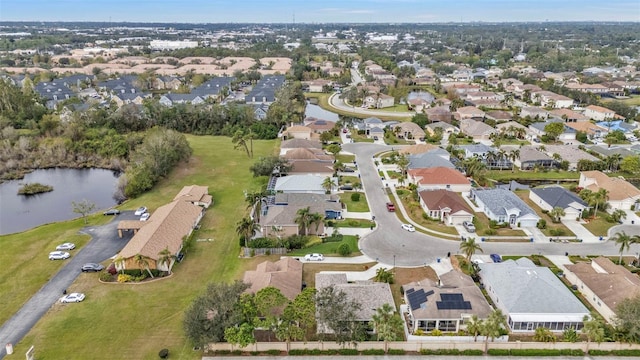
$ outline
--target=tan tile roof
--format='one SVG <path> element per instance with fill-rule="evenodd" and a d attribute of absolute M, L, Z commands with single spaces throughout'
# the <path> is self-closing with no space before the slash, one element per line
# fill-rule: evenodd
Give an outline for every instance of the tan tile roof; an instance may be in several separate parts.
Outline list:
<path fill-rule="evenodd" d="M 290 160 L 312 160 L 333 161 L 333 156 L 326 154 L 322 150 L 318 149 L 302 148 L 296 148 L 281 156 L 284 158 Z"/>
<path fill-rule="evenodd" d="M 610 177 L 599 171 L 584 171 L 580 173 L 588 178 L 594 179 L 596 183 L 588 186 L 586 188 L 593 191 L 596 191 L 602 187 L 608 191 L 609 200 L 619 201 L 638 196 L 640 196 L 640 190 L 630 183 L 623 179 Z"/>
<path fill-rule="evenodd" d="M 578 131 L 584 132 L 588 134 L 594 134 L 597 132 L 595 131 L 605 132 L 608 130 L 604 128 L 594 124 L 588 121 L 579 121 L 577 122 L 571 122 L 565 123 L 565 125 L 574 129 Z"/>
<path fill-rule="evenodd" d="M 286 132 L 290 133 L 293 132 L 311 132 L 311 129 L 308 127 L 299 125 L 295 125 L 286 129 Z"/>
<path fill-rule="evenodd" d="M 191 185 L 183 187 L 179 193 L 175 196 L 173 200 L 182 200 L 192 202 L 199 202 L 207 204 L 207 206 L 211 204 L 212 198 L 208 193 L 208 186 Z"/>
<path fill-rule="evenodd" d="M 119 255 L 126 259 L 134 256 L 140 254 L 154 260 L 158 260 L 158 253 L 168 247 L 172 254 L 176 254 L 182 245 L 183 237 L 190 234 L 201 214 L 203 210 L 200 206 L 194 205 L 188 202 L 180 201 L 175 201 L 159 207 L 121 251 Z"/>
<path fill-rule="evenodd" d="M 451 214 L 454 214 L 460 211 L 465 211 L 470 214 L 474 214 L 471 209 L 457 193 L 441 189 L 439 190 L 429 190 L 421 191 L 419 195 L 429 210 L 438 210 L 446 208 L 451 208 Z"/>
<path fill-rule="evenodd" d="M 245 291 L 248 293 L 255 293 L 264 288 L 271 286 L 279 289 L 288 299 L 292 300 L 301 292 L 302 280 L 302 272 L 303 266 L 301 262 L 289 257 L 287 257 L 275 262 L 266 261 L 258 265 L 255 271 L 246 271 L 244 275 L 243 282 L 250 284 L 250 288 Z"/>
<path fill-rule="evenodd" d="M 427 185 L 446 184 L 463 184 L 465 185 L 470 184 L 469 180 L 461 173 L 454 169 L 443 167 L 434 167 L 432 168 L 412 169 L 408 171 L 411 177 L 417 180 L 421 184 Z"/>
<path fill-rule="evenodd" d="M 581 262 L 574 265 L 567 265 L 566 268 L 573 273 L 607 305 L 611 309 L 615 311 L 616 306 L 624 299 L 640 294 L 640 278 L 622 266 L 615 264 L 605 257 L 599 257 L 592 260 L 592 263 Z"/>
<path fill-rule="evenodd" d="M 294 138 L 295 139 L 289 139 L 281 142 L 281 148 L 312 148 L 321 149 L 322 147 L 320 141 L 302 139 L 298 139 Z"/>
<path fill-rule="evenodd" d="M 431 144 L 415 144 L 417 145 L 412 145 L 404 148 L 400 150 L 399 151 L 400 154 L 418 154 L 425 153 L 432 150 L 440 148 L 438 146 Z"/>
<path fill-rule="evenodd" d="M 615 111 L 599 106 L 595 105 L 590 105 L 585 108 L 590 110 L 602 113 L 611 113 Z"/>
<path fill-rule="evenodd" d="M 298 160 L 296 161 L 290 161 L 291 169 L 289 170 L 289 174 L 323 173 L 332 174 L 334 171 L 332 162 L 323 161 L 307 160 Z"/>

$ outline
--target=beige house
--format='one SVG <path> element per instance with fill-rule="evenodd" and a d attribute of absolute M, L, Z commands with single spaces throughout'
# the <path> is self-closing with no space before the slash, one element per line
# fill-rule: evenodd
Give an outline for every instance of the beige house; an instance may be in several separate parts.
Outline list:
<path fill-rule="evenodd" d="M 602 121 L 615 118 L 616 113 L 612 110 L 599 106 L 594 105 L 590 105 L 585 108 L 584 115 L 593 120 Z"/>
<path fill-rule="evenodd" d="M 308 127 L 299 125 L 293 125 L 286 129 L 285 132 L 288 139 L 302 139 L 307 140 L 311 139 L 312 129 Z"/>
<path fill-rule="evenodd" d="M 256 270 L 245 271 L 243 281 L 251 286 L 245 292 L 254 294 L 262 289 L 268 287 L 274 287 L 280 290 L 282 294 L 290 300 L 293 300 L 301 292 L 302 286 L 302 276 L 303 264 L 299 261 L 291 257 L 285 257 L 277 262 L 266 261 L 257 265 Z"/>
<path fill-rule="evenodd" d="M 418 168 L 408 170 L 408 178 L 409 182 L 416 184 L 419 191 L 424 190 L 432 190 L 441 189 L 456 192 L 468 192 L 471 188 L 471 182 L 460 172 L 458 170 L 446 167 L 431 167 L 429 168 Z"/>
<path fill-rule="evenodd" d="M 264 237 L 278 237 L 284 238 L 293 235 L 305 234 L 320 235 L 324 234 L 324 219 L 338 219 L 342 218 L 342 205 L 337 196 L 333 195 L 302 193 L 277 193 L 273 203 L 263 208 L 263 213 L 260 219 L 260 224 L 261 232 Z M 308 208 L 310 214 L 320 214 L 320 220 L 311 224 L 308 229 L 304 229 L 295 221 L 298 216 L 298 210 Z"/>
<path fill-rule="evenodd" d="M 466 221 L 473 221 L 474 213 L 472 209 L 466 204 L 459 194 L 454 192 L 440 189 L 441 190 L 425 190 L 419 192 L 420 204 L 426 215 L 432 218 L 438 219 L 446 225 L 450 226 L 459 225 Z"/>
<path fill-rule="evenodd" d="M 576 285 L 583 296 L 608 322 L 612 323 L 616 315 L 616 308 L 622 300 L 636 296 L 640 294 L 640 277 L 632 273 L 623 266 L 617 265 L 607 258 L 603 257 L 599 257 L 587 262 L 582 262 L 572 265 L 566 265 L 567 272 L 565 274 L 566 279 L 572 284 Z"/>
<path fill-rule="evenodd" d="M 420 126 L 415 123 L 411 122 L 402 122 L 393 126 L 393 131 L 396 136 L 400 138 L 407 139 L 423 139 L 425 136 L 425 132 Z"/>
<path fill-rule="evenodd" d="M 622 178 L 614 177 L 610 177 L 599 171 L 584 171 L 580 173 L 580 178 L 578 186 L 596 192 L 602 189 L 607 189 L 608 201 L 610 207 L 607 211 L 611 212 L 617 209 L 626 210 L 633 209 L 637 211 L 639 206 L 640 198 L 640 190 L 633 185 Z"/>
<path fill-rule="evenodd" d="M 194 205 L 201 206 L 207 209 L 213 202 L 213 198 L 208 192 L 208 186 L 191 185 L 183 187 L 179 193 L 175 196 L 173 200 L 175 201 L 177 200 L 186 201 Z"/>
<path fill-rule="evenodd" d="M 363 107 L 371 107 L 379 109 L 389 107 L 393 107 L 395 103 L 394 97 L 384 94 L 379 94 L 375 95 L 369 95 L 364 98 L 363 103 Z"/>
<path fill-rule="evenodd" d="M 482 122 L 471 119 L 465 119 L 460 121 L 460 131 L 465 135 L 473 137 L 474 140 L 489 140 L 491 135 L 497 133 L 498 131 L 489 125 Z"/>
<path fill-rule="evenodd" d="M 466 107 L 461 107 L 457 109 L 454 115 L 456 119 L 460 120 L 476 118 L 484 118 L 485 116 L 485 112 L 473 106 L 464 106 Z"/>

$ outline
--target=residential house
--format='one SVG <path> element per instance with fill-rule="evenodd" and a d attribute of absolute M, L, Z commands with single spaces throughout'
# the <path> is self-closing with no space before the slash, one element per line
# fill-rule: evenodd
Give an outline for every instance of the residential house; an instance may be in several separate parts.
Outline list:
<path fill-rule="evenodd" d="M 136 261 L 136 255 L 141 255 L 146 259 L 148 268 L 169 271 L 174 263 L 174 259 L 165 264 L 159 262 L 163 250 L 168 249 L 171 255 L 177 256 L 183 248 L 183 239 L 189 237 L 200 221 L 204 214 L 204 208 L 187 201 L 175 200 L 170 203 L 159 207 L 139 229 L 118 255 L 125 260 L 115 266 L 120 270 L 125 269 L 146 269 Z"/>
<path fill-rule="evenodd" d="M 172 76 L 159 76 L 154 79 L 153 85 L 154 89 L 165 90 L 178 90 L 182 84 L 182 82 L 179 78 Z"/>
<path fill-rule="evenodd" d="M 473 102 L 473 101 L 484 100 L 492 100 L 497 101 L 499 102 L 502 98 L 503 97 L 497 94 L 498 93 L 483 91 L 479 91 L 475 92 L 466 93 L 465 100 Z"/>
<path fill-rule="evenodd" d="M 301 148 L 314 149 L 322 149 L 322 144 L 318 141 L 314 140 L 300 139 L 292 138 L 294 139 L 283 140 L 280 147 L 280 155 L 283 155 L 295 149 Z"/>
<path fill-rule="evenodd" d="M 159 103 L 167 107 L 171 107 L 177 104 L 184 104 L 199 105 L 204 103 L 205 101 L 203 98 L 195 94 L 177 94 L 169 93 L 164 95 L 160 97 Z"/>
<path fill-rule="evenodd" d="M 57 104 L 66 100 L 70 99 L 75 96 L 74 92 L 65 85 L 54 81 L 55 82 L 45 82 L 39 83 L 34 86 L 34 92 L 38 94 L 45 102 L 47 109 L 54 109 L 57 105 Z"/>
<path fill-rule="evenodd" d="M 184 186 L 178 194 L 174 197 L 173 201 L 179 200 L 188 202 L 194 205 L 201 206 L 207 209 L 213 203 L 213 199 L 211 195 L 209 195 L 208 186 L 191 185 L 189 186 Z"/>
<path fill-rule="evenodd" d="M 420 97 L 418 97 L 407 100 L 407 104 L 409 109 L 415 111 L 416 113 L 420 113 L 424 112 L 424 110 L 428 109 L 431 103 L 432 102 L 428 100 Z"/>
<path fill-rule="evenodd" d="M 532 96 L 535 102 L 539 102 L 543 107 L 552 108 L 569 108 L 573 106 L 574 100 L 568 97 L 561 95 L 548 91 L 535 91 L 537 92 L 532 92 Z"/>
<path fill-rule="evenodd" d="M 253 107 L 254 111 L 254 116 L 257 120 L 262 121 L 260 120 L 265 120 L 267 117 L 269 106 L 270 105 L 266 104 L 259 103 L 257 104 L 252 104 L 251 106 Z"/>
<path fill-rule="evenodd" d="M 557 166 L 556 160 L 541 152 L 534 146 L 522 146 L 519 151 L 520 151 L 519 157 L 513 163 L 518 166 L 522 170 L 530 170 L 536 168 L 551 168 Z"/>
<path fill-rule="evenodd" d="M 618 209 L 625 210 L 633 209 L 636 212 L 640 207 L 640 190 L 629 182 L 620 177 L 610 177 L 600 171 L 581 171 L 578 187 L 596 192 L 602 189 L 606 190 L 610 207 L 607 211 L 611 212 Z"/>
<path fill-rule="evenodd" d="M 529 258 L 523 257 L 516 260 L 509 260 L 499 263 L 478 263 L 480 269 L 479 274 L 484 288 L 496 307 L 500 309 L 507 318 L 507 322 L 511 331 L 516 333 L 533 332 L 538 328 L 544 327 L 554 332 L 562 332 L 569 327 L 579 332 L 584 327 L 583 318 L 589 315 L 589 311 L 548 267 L 537 267 Z"/>
<path fill-rule="evenodd" d="M 371 94 L 366 96 L 363 100 L 363 107 L 368 108 L 373 108 L 380 109 L 389 107 L 393 107 L 395 103 L 394 97 L 384 94 Z"/>
<path fill-rule="evenodd" d="M 252 89 L 249 94 L 245 98 L 247 103 L 251 104 L 260 103 L 265 103 L 269 104 L 273 103 L 276 99 L 275 95 L 278 90 L 284 85 L 285 79 L 285 75 L 264 75 L 261 79 Z"/>
<path fill-rule="evenodd" d="M 282 155 L 281 157 L 288 160 L 290 163 L 295 161 L 304 160 L 323 161 L 328 163 L 333 164 L 334 160 L 333 156 L 326 154 L 323 149 L 309 148 L 294 148 Z"/>
<path fill-rule="evenodd" d="M 234 80 L 235 82 L 235 77 L 228 77 L 215 77 L 207 81 L 199 86 L 192 89 L 191 94 L 197 95 L 203 99 L 211 99 L 214 101 L 218 101 L 225 97 L 231 89 L 231 85 Z"/>
<path fill-rule="evenodd" d="M 547 135 L 546 126 L 553 123 L 563 123 L 564 127 L 562 133 L 559 134 L 557 138 L 558 141 L 571 142 L 576 140 L 576 130 L 571 127 L 569 127 L 564 124 L 564 120 L 557 118 L 551 118 L 543 122 L 535 122 L 529 125 L 528 129 L 529 129 L 531 134 L 539 137 Z"/>
<path fill-rule="evenodd" d="M 409 169 L 429 168 L 438 167 L 444 167 L 454 169 L 455 165 L 450 161 L 450 154 L 444 149 L 437 148 L 427 152 L 417 154 L 413 154 L 409 155 Z"/>
<path fill-rule="evenodd" d="M 288 172 L 289 176 L 296 175 L 312 175 L 322 177 L 324 178 L 329 177 L 333 177 L 335 171 L 333 167 L 333 161 L 313 160 L 296 160 L 294 161 L 288 161 L 291 167 Z"/>
<path fill-rule="evenodd" d="M 118 106 L 116 107 L 121 107 L 125 105 L 130 104 L 142 105 L 145 99 L 148 99 L 152 97 L 151 93 L 136 92 L 138 93 L 116 93 L 111 96 L 111 100 Z"/>
<path fill-rule="evenodd" d="M 637 129 L 635 123 L 628 123 L 623 120 L 614 120 L 608 119 L 610 120 L 598 122 L 595 124 L 603 128 L 606 128 L 608 132 L 615 131 L 620 131 L 624 133 L 630 133 Z"/>
<path fill-rule="evenodd" d="M 309 117 L 304 120 L 304 126 L 310 128 L 314 134 L 320 134 L 334 129 L 336 122 Z"/>
<path fill-rule="evenodd" d="M 593 120 L 602 121 L 615 118 L 616 115 L 614 111 L 600 106 L 590 105 L 585 108 L 584 115 Z"/>
<path fill-rule="evenodd" d="M 438 330 L 444 332 L 458 332 L 465 329 L 467 321 L 474 315 L 481 319 L 486 319 L 493 310 L 479 288 L 469 276 L 459 271 L 452 270 L 440 276 L 437 282 L 427 278 L 419 281 L 406 284 L 402 286 L 404 299 L 408 312 L 406 316 L 408 321 L 407 326 L 410 333 L 414 334 L 419 330 L 427 332 Z"/>
<path fill-rule="evenodd" d="M 531 106 L 533 107 L 522 107 L 520 111 L 520 117 L 522 118 L 529 117 L 532 119 L 536 119 L 543 120 L 549 117 L 549 113 L 545 110 L 539 107 L 535 107 Z"/>
<path fill-rule="evenodd" d="M 588 147 L 589 151 L 593 152 L 603 157 L 608 157 L 614 155 L 621 155 L 623 158 L 628 156 L 632 156 L 637 155 L 629 148 L 622 147 L 616 146 L 605 146 L 593 145 Z"/>
<path fill-rule="evenodd" d="M 332 88 L 334 83 L 330 80 L 316 79 L 318 80 L 308 81 L 304 82 L 303 84 L 307 86 L 309 92 L 314 92 L 319 93 L 324 92 L 325 87 L 329 87 Z"/>
<path fill-rule="evenodd" d="M 394 301 L 389 283 L 366 281 L 361 281 L 349 282 L 345 273 L 326 273 L 322 272 L 316 274 L 315 285 L 318 292 L 327 287 L 333 287 L 335 291 L 344 293 L 347 301 L 353 301 L 360 304 L 360 309 L 356 313 L 356 321 L 363 323 L 366 328 L 373 329 L 372 322 L 378 308 L 380 308 L 385 304 L 389 304 L 395 309 Z M 319 323 L 317 327 L 319 333 L 323 333 L 327 334 L 332 332 L 325 324 Z M 316 304 L 317 307 L 323 304 Z"/>
<path fill-rule="evenodd" d="M 475 140 L 489 140 L 492 134 L 498 134 L 497 130 L 489 125 L 482 122 L 471 119 L 465 119 L 460 121 L 460 131 L 464 134 L 471 137 Z"/>
<path fill-rule="evenodd" d="M 581 262 L 571 265 L 565 265 L 566 270 L 565 277 L 570 283 L 576 286 L 585 299 L 610 323 L 614 324 L 618 305 L 625 299 L 640 295 L 640 277 L 630 272 L 626 267 L 614 264 L 612 261 L 605 257 L 600 256 L 588 262 Z"/>
<path fill-rule="evenodd" d="M 569 164 L 568 170 L 573 171 L 577 169 L 577 165 L 580 160 L 599 161 L 599 159 L 592 155 L 582 150 L 576 145 L 545 145 L 545 149 L 543 152 L 550 156 L 554 157 L 554 154 L 558 154 L 563 161 L 567 161 Z"/>
<path fill-rule="evenodd" d="M 90 86 L 92 82 L 95 77 L 91 75 L 81 74 L 75 74 L 56 80 L 56 82 L 61 83 L 66 86 L 78 90 L 82 89 L 83 87 Z"/>
<path fill-rule="evenodd" d="M 588 204 L 576 194 L 560 186 L 547 186 L 549 187 L 533 188 L 531 189 L 529 195 L 529 199 L 537 205 L 543 210 L 550 211 L 557 207 L 561 208 L 566 214 L 560 218 L 567 220 L 574 220 L 582 217 L 583 211 L 589 208 Z"/>
<path fill-rule="evenodd" d="M 505 133 L 510 136 L 520 138 L 526 137 L 529 132 L 528 128 L 515 121 L 507 121 L 509 122 L 501 123 L 496 125 L 496 129 L 501 133 Z"/>
<path fill-rule="evenodd" d="M 431 167 L 427 168 L 415 168 L 408 170 L 408 178 L 409 182 L 416 184 L 419 191 L 424 190 L 444 189 L 456 192 L 468 192 L 471 188 L 471 183 L 463 174 L 456 170 L 449 167 Z"/>
<path fill-rule="evenodd" d="M 285 135 L 285 139 L 300 139 L 309 140 L 311 139 L 312 129 L 308 127 L 299 125 L 295 125 L 288 127 L 284 132 Z"/>
<path fill-rule="evenodd" d="M 532 209 L 517 196 L 512 192 L 502 188 L 491 189 L 473 188 L 469 196 L 486 215 L 490 220 L 494 220 L 499 223 L 508 223 L 512 228 L 517 227 L 535 227 L 540 219 L 536 212 Z"/>
<path fill-rule="evenodd" d="M 262 213 L 260 219 L 260 231 L 264 237 L 274 236 L 279 237 L 287 237 L 300 234 L 307 234 L 320 235 L 324 234 L 324 219 L 342 219 L 342 205 L 336 195 L 328 195 L 321 193 L 276 193 L 271 204 L 263 205 Z M 321 215 L 321 220 L 311 225 L 306 229 L 302 228 L 296 221 L 298 214 L 298 210 L 309 208 L 309 213 L 313 214 L 317 213 Z"/>
<path fill-rule="evenodd" d="M 580 121 L 576 122 L 567 122 L 565 125 L 577 131 L 583 132 L 587 134 L 590 139 L 592 139 L 595 137 L 602 137 L 607 133 L 607 129 L 599 126 L 588 121 Z"/>
<path fill-rule="evenodd" d="M 588 84 L 572 83 L 568 83 L 564 86 L 571 90 L 578 91 L 586 93 L 600 94 L 600 95 L 609 93 L 609 87 L 601 84 Z"/>
<path fill-rule="evenodd" d="M 425 143 L 417 144 L 407 146 L 400 149 L 398 151 L 399 154 L 414 155 L 418 155 L 435 150 L 442 150 L 439 146 L 431 144 Z M 448 159 L 449 159 L 449 155 L 443 155 Z"/>
<path fill-rule="evenodd" d="M 562 109 L 556 109 L 549 111 L 549 115 L 561 118 L 565 120 L 565 122 L 573 122 L 588 121 L 589 118 L 578 112 L 564 108 Z"/>
<path fill-rule="evenodd" d="M 497 122 L 508 122 L 512 120 L 513 116 L 511 112 L 499 110 L 494 110 L 486 113 L 486 118 L 489 119 L 493 120 Z"/>
<path fill-rule="evenodd" d="M 249 270 L 244 272 L 243 282 L 251 286 L 244 292 L 254 294 L 267 287 L 273 287 L 279 289 L 282 294 L 289 300 L 294 300 L 302 289 L 302 283 L 303 265 L 300 261 L 290 257 L 285 257 L 275 262 L 265 261 L 257 265 L 256 270 Z"/>
<path fill-rule="evenodd" d="M 535 85 L 531 84 L 515 84 L 514 82 L 513 88 L 513 92 L 516 97 L 525 100 L 528 94 L 530 98 L 533 92 L 539 91 L 543 90 L 541 88 Z"/>
<path fill-rule="evenodd" d="M 483 119 L 485 116 L 485 112 L 473 106 L 465 106 L 459 108 L 455 111 L 454 116 L 457 120 L 472 119 Z"/>
<path fill-rule="evenodd" d="M 425 131 L 418 125 L 412 122 L 401 122 L 391 127 L 394 133 L 398 138 L 405 139 L 424 139 L 425 135 Z"/>
<path fill-rule="evenodd" d="M 323 176 L 303 174 L 299 175 L 295 175 L 285 176 L 277 178 L 274 190 L 277 193 L 302 193 L 321 194 L 325 194 L 325 190 L 322 185 L 327 176 Z"/>
<path fill-rule="evenodd" d="M 483 159 L 486 158 L 487 154 L 498 151 L 494 148 L 484 144 L 472 144 L 468 145 L 460 145 L 455 148 L 462 149 L 464 152 L 464 156 L 466 159 L 470 158 L 474 158 L 474 157 Z"/>
<path fill-rule="evenodd" d="M 430 135 L 432 135 L 436 134 L 436 129 L 439 129 L 438 128 L 442 130 L 443 137 L 446 138 L 451 134 L 457 134 L 461 131 L 458 128 L 448 123 L 444 122 L 432 122 L 434 123 L 427 124 L 425 127 L 426 132 Z"/>
<path fill-rule="evenodd" d="M 474 212 L 461 197 L 461 195 L 453 191 L 440 189 L 436 190 L 427 190 L 419 191 L 420 204 L 427 216 L 434 219 L 438 219 L 446 225 L 450 226 L 459 225 L 466 221 L 473 222 Z"/>
<path fill-rule="evenodd" d="M 102 91 L 108 94 L 125 93 L 134 93 L 142 91 L 138 87 L 138 80 L 137 76 L 133 75 L 125 75 L 118 78 L 105 81 L 98 83 L 98 88 Z"/>

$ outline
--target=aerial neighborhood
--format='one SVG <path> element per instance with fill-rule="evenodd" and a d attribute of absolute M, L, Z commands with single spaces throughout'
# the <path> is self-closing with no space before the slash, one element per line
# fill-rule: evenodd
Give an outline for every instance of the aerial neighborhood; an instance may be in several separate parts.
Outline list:
<path fill-rule="evenodd" d="M 79 350 L 78 358 L 96 358 L 95 353 L 111 353 L 116 358 L 204 358 L 222 355 L 381 355 L 640 356 L 640 48 L 638 23 L 388 24 L 243 24 L 225 24 L 0 23 L 0 185 L 20 186 L 15 205 L 0 210 L 13 217 L 0 223 L 0 242 L 20 263 L 0 271 L 0 299 L 7 313 L 0 316 L 0 359 L 36 354 L 34 358 L 60 358 Z M 53 213 L 25 227 L 15 227 L 37 201 Z M 64 189 L 76 196 L 47 206 L 47 197 Z M 83 181 L 48 184 L 70 169 Z M 110 175 L 100 184 L 84 172 L 103 169 Z M 93 333 L 90 345 L 80 342 Z M 87 192 L 80 184 L 94 184 Z"/>

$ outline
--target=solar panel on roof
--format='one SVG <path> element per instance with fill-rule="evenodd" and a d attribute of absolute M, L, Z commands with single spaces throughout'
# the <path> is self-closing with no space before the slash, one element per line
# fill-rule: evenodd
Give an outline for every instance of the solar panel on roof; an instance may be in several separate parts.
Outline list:
<path fill-rule="evenodd" d="M 413 288 L 406 290 L 405 294 L 409 295 L 410 294 L 414 292 L 416 290 Z"/>
<path fill-rule="evenodd" d="M 441 294 L 441 297 L 442 301 L 464 301 L 463 299 L 463 295 L 458 293 L 454 293 L 456 294 Z"/>
<path fill-rule="evenodd" d="M 434 291 L 433 290 L 429 290 L 426 294 L 425 292 L 425 296 L 427 297 L 434 294 Z"/>
<path fill-rule="evenodd" d="M 416 309 L 420 308 L 422 303 L 426 302 L 426 295 L 423 289 L 419 289 L 419 290 L 413 292 L 407 296 L 408 300 L 409 300 L 409 304 L 412 310 L 416 310 Z"/>

